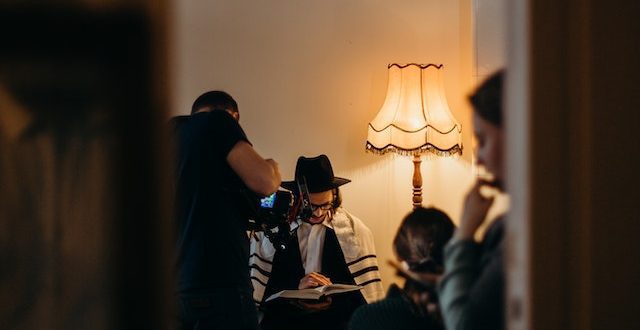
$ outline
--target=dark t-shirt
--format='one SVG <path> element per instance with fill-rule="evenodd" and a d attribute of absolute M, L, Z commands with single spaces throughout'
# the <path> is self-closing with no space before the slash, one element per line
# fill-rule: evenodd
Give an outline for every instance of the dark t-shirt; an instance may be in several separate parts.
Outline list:
<path fill-rule="evenodd" d="M 178 291 L 183 292 L 236 287 L 250 289 L 248 262 L 249 250 L 249 243 L 246 233 L 248 205 L 247 188 L 226 161 L 227 155 L 239 141 L 248 141 L 246 135 L 235 119 L 225 111 L 219 110 L 174 118 L 177 147 L 176 215 L 178 232 L 177 241 Z"/>

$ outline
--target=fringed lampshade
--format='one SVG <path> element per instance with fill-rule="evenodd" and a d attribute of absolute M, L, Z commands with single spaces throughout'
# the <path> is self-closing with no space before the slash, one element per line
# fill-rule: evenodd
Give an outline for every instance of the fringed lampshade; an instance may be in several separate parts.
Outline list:
<path fill-rule="evenodd" d="M 428 64 L 424 65 L 411 63 L 406 65 L 392 64 L 388 65 L 388 87 L 385 101 L 375 118 L 369 123 L 366 151 L 381 154 L 391 152 L 413 156 L 414 165 L 413 190 L 413 204 L 416 208 L 422 204 L 422 180 L 420 172 L 421 154 L 430 153 L 440 156 L 462 155 L 461 127 L 450 112 L 443 89 L 442 78 L 443 65 Z"/>

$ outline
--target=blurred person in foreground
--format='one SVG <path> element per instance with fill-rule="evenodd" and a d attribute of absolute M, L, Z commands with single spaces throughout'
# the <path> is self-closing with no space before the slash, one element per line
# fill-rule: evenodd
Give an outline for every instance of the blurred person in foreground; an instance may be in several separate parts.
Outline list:
<path fill-rule="evenodd" d="M 480 85 L 470 99 L 474 109 L 473 122 L 474 130 L 478 143 L 476 151 L 478 165 L 484 167 L 491 177 L 479 178 L 465 199 L 461 221 L 452 239 L 445 248 L 444 253 L 445 274 L 439 285 L 441 311 L 447 329 L 504 329 L 504 297 L 503 236 L 504 219 L 500 217 L 489 226 L 481 242 L 475 242 L 474 237 L 477 230 L 487 219 L 487 214 L 494 201 L 494 197 L 487 194 L 485 190 L 496 189 L 504 192 L 505 184 L 505 172 L 503 166 L 504 143 L 502 102 L 503 74 L 501 70 L 493 75 Z"/>
<path fill-rule="evenodd" d="M 177 174 L 176 189 L 178 292 L 180 329 L 257 329 L 257 312 L 252 300 L 252 287 L 248 276 L 249 240 L 246 233 L 252 194 L 264 196 L 276 191 L 281 181 L 278 165 L 274 160 L 262 158 L 253 148 L 239 124 L 238 103 L 224 91 L 210 91 L 197 98 L 193 105 L 191 115 L 172 118 L 177 142 Z"/>

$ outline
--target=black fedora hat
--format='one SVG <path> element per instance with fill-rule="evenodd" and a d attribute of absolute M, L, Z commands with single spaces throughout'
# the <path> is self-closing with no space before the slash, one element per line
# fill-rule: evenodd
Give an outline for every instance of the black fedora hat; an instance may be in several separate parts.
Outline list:
<path fill-rule="evenodd" d="M 323 154 L 316 157 L 309 158 L 302 156 L 298 158 L 295 171 L 295 180 L 301 181 L 303 177 L 306 179 L 307 187 L 310 193 L 314 193 L 326 191 L 333 189 L 352 181 L 345 178 L 335 177 L 332 168 L 329 158 Z M 285 181 L 280 184 L 284 188 L 293 191 L 297 191 L 298 187 L 296 181 Z"/>

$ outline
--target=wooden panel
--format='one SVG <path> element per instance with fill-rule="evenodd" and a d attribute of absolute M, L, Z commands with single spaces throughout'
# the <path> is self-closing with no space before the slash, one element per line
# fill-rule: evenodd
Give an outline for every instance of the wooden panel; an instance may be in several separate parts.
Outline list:
<path fill-rule="evenodd" d="M 1 124 L 0 141 L 3 156 L 0 177 L 3 181 L 0 190 L 1 238 L 0 305 L 12 307 L 0 309 L 3 326 L 13 329 L 86 329 L 163 328 L 172 315 L 168 310 L 170 295 L 169 211 L 163 205 L 167 173 L 162 152 L 166 147 L 159 144 L 165 110 L 151 82 L 155 54 L 163 49 L 153 44 L 155 28 L 145 8 L 88 8 L 81 6 L 41 5 L 34 7 L 23 5 L 19 7 L 3 6 L 0 12 L 0 83 L 14 104 L 1 109 L 0 123 L 22 122 L 26 124 L 11 135 Z"/>
<path fill-rule="evenodd" d="M 529 281 L 524 300 L 529 309 L 527 322 L 523 326 L 513 314 L 510 323 L 518 328 L 547 329 L 635 329 L 640 327 L 635 300 L 640 294 L 640 247 L 636 236 L 640 229 L 640 223 L 633 207 L 637 202 L 638 158 L 632 154 L 637 151 L 638 138 L 634 135 L 634 127 L 638 121 L 639 102 L 637 97 L 640 88 L 636 78 L 640 76 L 639 51 L 633 45 L 640 30 L 640 25 L 636 18 L 640 5 L 634 1 L 609 2 L 601 0 L 560 2 L 539 0 L 529 2 L 526 12 L 529 41 L 525 44 L 512 42 L 514 58 L 524 65 L 513 70 L 520 73 L 516 80 L 526 79 L 529 86 L 527 96 L 522 98 L 529 118 L 527 144 L 513 147 L 529 148 L 528 186 L 521 189 L 529 194 L 526 200 L 513 202 L 526 204 L 527 218 L 516 230 L 510 231 L 510 239 L 528 241 L 528 261 L 511 264 L 514 268 L 527 267 Z M 519 101 L 512 96 L 512 105 Z M 528 49 L 524 55 L 520 49 Z"/>

